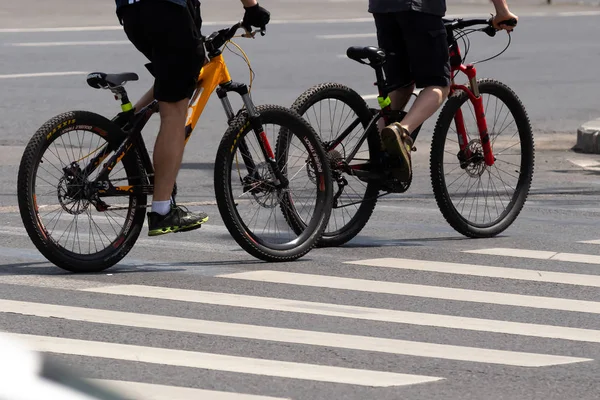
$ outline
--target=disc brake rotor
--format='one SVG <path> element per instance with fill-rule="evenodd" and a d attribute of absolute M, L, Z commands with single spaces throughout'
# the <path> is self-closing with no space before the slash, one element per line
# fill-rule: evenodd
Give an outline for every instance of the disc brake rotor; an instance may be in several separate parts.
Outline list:
<path fill-rule="evenodd" d="M 480 177 L 487 169 L 485 162 L 482 145 L 480 139 L 475 139 L 470 141 L 466 148 L 459 153 L 459 159 L 461 162 L 461 166 L 470 177 Z"/>

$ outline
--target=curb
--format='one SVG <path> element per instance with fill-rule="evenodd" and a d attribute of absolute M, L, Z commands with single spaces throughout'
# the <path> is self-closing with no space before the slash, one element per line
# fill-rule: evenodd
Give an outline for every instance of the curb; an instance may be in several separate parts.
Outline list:
<path fill-rule="evenodd" d="M 600 154 L 600 118 L 598 119 L 592 120 L 585 123 L 578 128 L 577 135 L 577 143 L 573 149 L 585 153 Z"/>

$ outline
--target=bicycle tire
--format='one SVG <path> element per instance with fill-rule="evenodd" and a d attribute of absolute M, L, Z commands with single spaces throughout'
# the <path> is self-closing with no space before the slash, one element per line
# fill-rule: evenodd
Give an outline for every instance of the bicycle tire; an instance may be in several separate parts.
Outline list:
<path fill-rule="evenodd" d="M 373 116 L 368 106 L 362 97 L 354 90 L 344 85 L 336 83 L 323 83 L 312 87 L 308 89 L 296 99 L 291 108 L 306 119 L 306 113 L 318 103 L 324 100 L 334 99 L 344 104 L 354 112 L 359 119 L 363 129 L 367 128 Z M 365 193 L 361 202 L 354 215 L 341 227 L 328 228 L 332 224 L 337 224 L 337 220 L 333 222 L 335 209 L 331 212 L 330 223 L 317 243 L 317 247 L 335 247 L 343 245 L 357 236 L 367 224 L 374 210 L 377 203 L 380 186 L 378 182 L 371 181 L 367 183 Z M 371 135 L 367 138 L 370 160 L 375 159 L 379 151 L 380 141 L 376 135 Z M 325 141 L 319 125 L 312 124 L 321 141 Z M 290 223 L 301 224 L 297 220 Z"/>
<path fill-rule="evenodd" d="M 323 184 L 318 186 L 318 196 L 312 220 L 307 229 L 301 231 L 298 238 L 292 243 L 282 245 L 268 244 L 260 238 L 242 221 L 233 195 L 231 173 L 236 151 L 247 134 L 254 132 L 246 111 L 239 114 L 231 123 L 220 143 L 215 164 L 214 180 L 215 184 L 215 192 L 218 208 L 225 225 L 234 239 L 246 252 L 259 259 L 270 262 L 292 261 L 300 258 L 307 254 L 315 245 L 326 226 L 331 210 L 332 187 L 331 183 L 331 172 L 327 164 L 325 152 L 312 128 L 296 113 L 291 110 L 275 105 L 264 105 L 256 107 L 262 124 L 278 124 L 301 138 L 304 143 L 309 143 L 312 152 L 311 161 L 322 166 L 318 178 Z M 281 159 L 279 165 L 286 165 L 286 160 Z M 289 196 L 284 194 L 282 202 Z M 276 151 L 277 158 L 282 155 Z M 281 205 L 281 209 L 285 211 L 285 206 Z"/>
<path fill-rule="evenodd" d="M 116 238 L 106 248 L 93 254 L 80 254 L 61 246 L 51 235 L 42 222 L 35 189 L 37 172 L 46 152 L 52 143 L 71 131 L 84 130 L 104 138 L 111 147 L 115 148 L 123 141 L 123 132 L 109 120 L 100 115 L 84 111 L 74 111 L 61 114 L 47 121 L 33 136 L 26 147 L 21 160 L 18 175 L 18 202 L 22 221 L 29 236 L 36 248 L 51 262 L 58 267 L 74 273 L 87 273 L 103 271 L 115 265 L 127 255 L 138 238 L 145 220 L 144 210 L 148 197 L 141 195 L 129 197 L 129 206 L 125 225 Z M 131 149 L 122 160 L 123 165 L 130 185 L 140 184 L 137 177 L 143 176 L 143 167 L 135 149 Z"/>
<path fill-rule="evenodd" d="M 521 145 L 521 165 L 518 180 L 513 194 L 505 209 L 498 219 L 487 224 L 481 224 L 475 223 L 462 216 L 452 202 L 444 175 L 444 168 L 443 161 L 445 150 L 447 135 L 456 113 L 461 106 L 469 100 L 467 93 L 459 91 L 449 98 L 439 115 L 433 135 L 430 160 L 432 188 L 439 208 L 446 221 L 458 232 L 468 237 L 475 238 L 486 238 L 498 235 L 510 226 L 520 213 L 527 199 L 533 176 L 535 152 L 531 125 L 526 111 L 521 101 L 511 88 L 499 81 L 488 79 L 480 79 L 478 83 L 481 95 L 488 94 L 495 97 L 503 102 L 513 116 L 518 132 Z M 493 140 L 489 138 L 493 145 Z M 494 152 L 495 156 L 500 156 Z"/>

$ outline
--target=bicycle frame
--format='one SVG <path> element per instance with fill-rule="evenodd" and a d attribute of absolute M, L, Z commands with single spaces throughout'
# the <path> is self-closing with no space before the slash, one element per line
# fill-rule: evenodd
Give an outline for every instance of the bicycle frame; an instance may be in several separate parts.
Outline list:
<path fill-rule="evenodd" d="M 153 193 L 153 166 L 142 137 L 141 132 L 152 115 L 158 111 L 159 105 L 158 101 L 154 100 L 138 112 L 134 110 L 126 111 L 120 114 L 114 120 L 125 115 L 130 118 L 123 130 L 127 135 L 116 150 L 114 154 L 104 165 L 95 182 L 99 197 L 121 196 L 125 194 L 138 195 L 147 195 Z M 249 122 L 257 135 L 264 156 L 277 179 L 276 184 L 282 186 L 287 185 L 287 180 L 277 166 L 274 153 L 259 118 L 260 117 L 249 95 L 248 87 L 244 84 L 233 82 L 221 52 L 212 56 L 210 61 L 202 67 L 198 79 L 197 87 L 189 102 L 185 130 L 185 144 L 187 144 L 210 97 L 215 90 L 221 101 L 229 123 L 235 116 L 234 112 L 226 93 L 233 91 L 241 96 L 249 117 Z M 140 154 L 142 163 L 145 169 L 146 177 L 140 177 L 145 180 L 141 185 L 113 186 L 108 177 L 114 166 L 120 162 L 134 145 Z M 108 144 L 84 169 L 85 177 L 103 162 L 112 150 Z M 255 163 L 249 155 L 249 150 L 243 137 L 238 143 L 245 164 L 249 174 L 255 170 Z M 125 94 L 122 100 L 126 110 L 128 100 Z M 240 137 L 248 125 L 247 123 L 239 134 Z M 235 146 L 230 150 L 235 152 Z"/>
<path fill-rule="evenodd" d="M 451 65 L 451 82 L 449 95 L 461 90 L 465 92 L 473 105 L 486 165 L 491 167 L 496 161 L 491 147 L 483 101 L 478 89 L 476 68 L 472 64 L 462 65 L 462 60 L 457 42 L 453 38 L 449 47 L 449 54 Z M 386 84 L 382 67 L 380 66 L 375 68 L 378 90 L 378 101 L 381 109 L 370 108 L 374 115 L 358 142 L 345 159 L 346 164 L 355 172 L 361 169 L 362 165 L 350 165 L 351 161 L 355 156 L 373 129 L 376 129 L 378 120 L 383 118 L 387 126 L 391 121 L 389 117 L 392 110 L 389 94 L 400 87 Z M 460 150 L 465 151 L 469 143 L 468 136 L 465 126 L 462 110 L 460 108 L 454 117 Z M 360 120 L 357 118 L 340 136 L 330 143 L 327 149 L 329 151 L 334 149 L 360 124 Z M 455 83 L 456 76 L 462 72 L 468 77 L 470 87 Z M 410 135 L 415 142 L 421 127 L 421 125 Z"/>

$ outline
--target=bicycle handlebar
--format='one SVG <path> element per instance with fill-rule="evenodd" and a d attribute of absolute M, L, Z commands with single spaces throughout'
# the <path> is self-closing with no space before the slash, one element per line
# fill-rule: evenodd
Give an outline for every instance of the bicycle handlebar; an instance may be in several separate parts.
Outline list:
<path fill-rule="evenodd" d="M 244 26 L 242 20 L 229 28 L 225 28 L 218 31 L 214 32 L 209 36 L 203 39 L 208 50 L 211 51 L 216 50 L 222 47 L 228 41 L 232 39 L 240 28 L 243 28 L 245 32 L 241 37 L 250 38 L 254 38 L 257 33 L 261 33 L 262 36 L 264 36 L 266 32 L 266 28 L 261 28 L 254 31 L 249 30 Z"/>
<path fill-rule="evenodd" d="M 447 29 L 454 30 L 462 29 L 468 27 L 478 25 L 487 25 L 487 27 L 480 29 L 491 37 L 495 36 L 497 31 L 492 22 L 492 18 L 486 19 L 464 19 L 460 18 L 452 20 L 447 19 L 443 19 L 445 25 Z M 516 26 L 518 21 L 514 18 L 512 18 L 507 20 L 499 22 L 499 24 L 510 26 Z"/>

